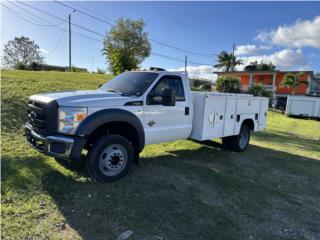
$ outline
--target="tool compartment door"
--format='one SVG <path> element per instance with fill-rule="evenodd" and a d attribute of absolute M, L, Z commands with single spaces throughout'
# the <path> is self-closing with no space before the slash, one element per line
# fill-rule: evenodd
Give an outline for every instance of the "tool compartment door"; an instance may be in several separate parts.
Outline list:
<path fill-rule="evenodd" d="M 229 136 L 234 135 L 235 127 L 236 111 L 236 107 L 237 99 L 235 98 L 227 98 L 226 103 L 226 107 L 224 119 L 224 129 L 223 136 Z"/>
<path fill-rule="evenodd" d="M 248 98 L 240 98 L 238 99 L 237 108 L 237 114 L 252 114 L 259 113 L 260 105 L 260 100 L 258 99 L 253 98 L 255 97 L 252 97 Z"/>
<path fill-rule="evenodd" d="M 205 99 L 204 117 L 203 128 L 203 139 L 207 139 L 207 140 L 223 136 L 224 126 L 224 121 L 225 117 L 224 114 L 225 110 L 226 98 L 224 97 L 210 96 Z"/>
<path fill-rule="evenodd" d="M 268 100 L 266 99 L 262 99 L 261 102 L 259 116 L 258 130 L 264 130 L 266 127 L 267 114 L 268 108 Z"/>

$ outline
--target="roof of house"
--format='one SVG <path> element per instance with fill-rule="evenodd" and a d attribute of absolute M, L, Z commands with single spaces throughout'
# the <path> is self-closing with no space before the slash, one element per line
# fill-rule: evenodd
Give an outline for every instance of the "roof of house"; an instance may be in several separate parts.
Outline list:
<path fill-rule="evenodd" d="M 212 72 L 219 75 L 230 75 L 234 74 L 238 75 L 249 74 L 267 74 L 280 73 L 298 73 L 300 72 L 313 73 L 313 71 L 287 71 L 275 70 L 261 71 L 258 70 L 254 71 L 236 71 L 228 72 L 220 71 Z"/>
<path fill-rule="evenodd" d="M 232 72 L 218 71 L 213 73 L 225 75 L 232 74 L 248 74 L 257 73 L 264 74 L 269 73 L 269 74 L 273 73 L 280 72 L 279 70 L 271 70 L 267 71 L 232 71 Z"/>

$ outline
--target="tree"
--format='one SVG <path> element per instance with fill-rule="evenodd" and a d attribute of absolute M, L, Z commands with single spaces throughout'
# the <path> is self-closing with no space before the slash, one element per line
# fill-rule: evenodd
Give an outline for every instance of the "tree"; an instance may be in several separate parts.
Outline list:
<path fill-rule="evenodd" d="M 299 86 L 301 84 L 308 84 L 308 82 L 300 79 L 305 74 L 302 72 L 298 73 L 287 73 L 284 77 L 280 84 L 281 87 L 288 88 L 292 88 L 292 95 L 294 95 L 296 90 Z"/>
<path fill-rule="evenodd" d="M 237 59 L 235 55 L 233 53 L 229 53 L 225 51 L 222 51 L 218 56 L 218 63 L 213 66 L 217 68 L 221 68 L 226 72 L 235 71 L 237 65 L 239 65 L 243 64 L 243 61 L 241 59 Z"/>
<path fill-rule="evenodd" d="M 44 56 L 41 55 L 39 46 L 32 40 L 27 37 L 21 36 L 23 37 L 16 37 L 12 40 L 8 41 L 8 43 L 4 46 L 3 55 L 3 64 L 8 66 L 11 67 L 21 67 L 32 64 L 33 62 L 39 64 L 44 63 Z"/>
<path fill-rule="evenodd" d="M 270 93 L 266 91 L 266 90 L 263 84 L 261 83 L 256 83 L 258 84 L 253 84 L 248 90 L 248 94 L 251 94 L 255 96 L 270 97 Z"/>
<path fill-rule="evenodd" d="M 241 85 L 239 79 L 232 76 L 227 76 L 223 77 L 219 77 L 216 82 L 216 87 L 217 91 L 221 92 L 230 93 L 240 93 L 241 91 Z"/>
<path fill-rule="evenodd" d="M 276 66 L 271 63 L 273 62 L 271 62 L 268 64 L 267 64 L 262 61 L 259 63 L 256 61 L 252 62 L 249 63 L 251 64 L 246 65 L 244 68 L 245 71 L 264 71 L 275 70 L 276 68 Z"/>
<path fill-rule="evenodd" d="M 136 69 L 143 60 L 150 55 L 151 47 L 150 43 L 148 40 L 147 33 L 143 31 L 145 24 L 143 20 L 138 20 L 134 21 L 129 19 L 122 19 L 122 18 L 117 21 L 117 23 L 106 35 L 104 39 L 104 48 L 102 49 L 102 53 L 106 58 L 107 62 L 109 63 L 109 67 L 113 74 L 118 74 L 128 70 Z"/>

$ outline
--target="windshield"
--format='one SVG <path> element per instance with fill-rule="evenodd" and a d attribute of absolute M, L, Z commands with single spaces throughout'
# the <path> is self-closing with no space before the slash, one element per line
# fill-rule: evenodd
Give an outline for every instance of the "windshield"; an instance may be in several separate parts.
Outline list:
<path fill-rule="evenodd" d="M 157 73 L 147 72 L 125 72 L 121 74 L 120 74 L 100 87 L 99 90 L 104 91 L 115 92 L 126 96 L 135 95 L 139 96 L 143 94 L 144 92 L 152 82 L 156 79 L 158 75 Z"/>

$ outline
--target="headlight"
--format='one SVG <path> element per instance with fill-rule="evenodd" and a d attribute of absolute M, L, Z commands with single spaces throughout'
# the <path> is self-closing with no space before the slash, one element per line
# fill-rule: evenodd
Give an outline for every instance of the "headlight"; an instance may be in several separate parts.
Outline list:
<path fill-rule="evenodd" d="M 82 108 L 64 107 L 60 107 L 59 110 L 59 123 L 58 121 L 59 127 L 59 132 L 69 134 L 73 134 L 75 131 L 77 127 L 87 116 L 87 108 Z"/>

